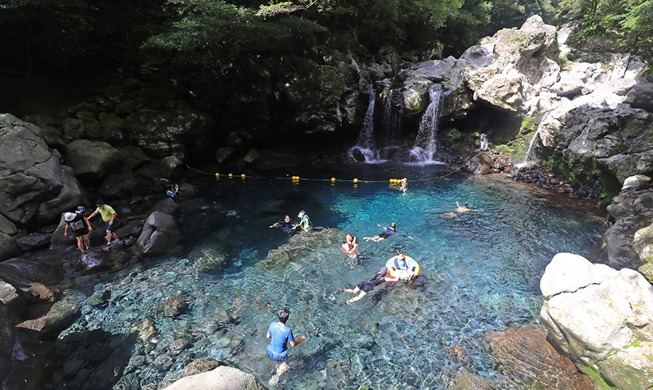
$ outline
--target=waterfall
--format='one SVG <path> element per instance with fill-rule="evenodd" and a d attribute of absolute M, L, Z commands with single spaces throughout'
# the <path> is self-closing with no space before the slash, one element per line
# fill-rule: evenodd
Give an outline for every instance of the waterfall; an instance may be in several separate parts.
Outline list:
<path fill-rule="evenodd" d="M 480 149 L 481 150 L 487 150 L 489 146 L 489 142 L 487 134 L 483 133 L 479 135 Z"/>
<path fill-rule="evenodd" d="M 356 161 L 368 163 L 377 163 L 382 162 L 385 160 L 380 160 L 378 151 L 375 151 L 374 144 L 374 113 L 376 97 L 376 92 L 371 84 L 370 86 L 369 84 L 368 93 L 370 97 L 368 106 L 361 131 L 358 138 L 357 144 L 353 147 L 349 149 L 349 157 Z"/>
<path fill-rule="evenodd" d="M 530 141 L 522 162 L 514 165 L 518 168 L 523 168 L 532 166 L 535 162 L 532 157 L 534 146 L 535 148 L 535 143 L 542 129 L 541 125 L 545 120 L 549 114 L 548 112 L 538 123 L 537 128 Z"/>
<path fill-rule="evenodd" d="M 387 141 L 398 139 L 401 131 L 404 107 L 403 95 L 401 91 L 396 89 L 391 89 L 387 96 L 385 105 L 383 121 L 385 136 Z"/>
<path fill-rule="evenodd" d="M 429 94 L 430 102 L 420 122 L 418 133 L 413 147 L 410 152 L 412 162 L 423 163 L 434 163 L 433 158 L 437 151 L 438 147 L 437 133 L 438 129 L 438 117 L 442 99 L 442 87 L 438 84 L 434 84 L 429 89 Z"/>
<path fill-rule="evenodd" d="M 374 132 L 374 111 L 375 107 L 376 93 L 372 85 L 369 85 L 368 92 L 370 96 L 368 107 L 366 113 L 363 124 L 363 128 L 360 133 L 358 139 L 357 146 L 368 149 L 372 149 L 374 145 L 374 138 L 373 140 Z"/>

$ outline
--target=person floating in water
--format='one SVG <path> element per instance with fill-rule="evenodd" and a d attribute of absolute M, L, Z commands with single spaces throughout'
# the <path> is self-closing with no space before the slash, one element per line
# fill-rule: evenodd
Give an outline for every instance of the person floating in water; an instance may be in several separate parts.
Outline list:
<path fill-rule="evenodd" d="M 287 362 L 288 347 L 287 346 L 288 343 L 294 347 L 298 345 L 306 339 L 303 335 L 295 340 L 291 328 L 286 325 L 290 312 L 286 307 L 277 312 L 278 321 L 271 323 L 267 332 L 266 337 L 270 342 L 267 351 L 269 357 L 281 363 L 277 368 L 276 372 L 270 379 L 270 384 L 276 384 L 280 376 L 290 368 Z"/>
<path fill-rule="evenodd" d="M 392 268 L 391 272 L 399 281 L 406 282 L 412 281 L 416 277 L 416 273 L 409 267 L 406 255 L 405 255 L 401 249 L 397 249 L 396 254 L 392 259 L 391 257 L 392 264 Z"/>
<path fill-rule="evenodd" d="M 276 222 L 269 226 L 269 228 L 279 228 L 285 232 L 287 233 L 291 233 L 294 229 L 296 225 L 291 222 L 291 219 L 289 215 L 285 215 L 283 219 L 283 220 Z"/>
<path fill-rule="evenodd" d="M 304 210 L 301 210 L 298 215 L 298 218 L 301 220 L 296 224 L 295 228 L 299 228 L 303 231 L 310 231 L 311 228 L 309 216 L 306 214 Z"/>
<path fill-rule="evenodd" d="M 358 243 L 356 237 L 351 234 L 352 233 L 347 233 L 346 236 L 345 240 L 341 247 L 341 251 L 346 254 L 351 258 L 356 258 L 358 251 Z"/>
<path fill-rule="evenodd" d="M 179 185 L 177 184 L 173 185 L 175 186 L 170 186 L 170 188 L 166 191 L 166 195 L 172 199 L 175 200 L 179 195 Z"/>
<path fill-rule="evenodd" d="M 360 282 L 354 289 L 347 289 L 341 288 L 336 292 L 339 293 L 346 292 L 356 296 L 342 302 L 342 305 L 347 305 L 357 301 L 363 298 L 377 286 L 385 282 L 395 282 L 400 280 L 397 278 L 393 278 L 386 276 L 388 270 L 386 267 L 382 267 L 371 279 Z"/>
<path fill-rule="evenodd" d="M 397 223 L 392 222 L 389 227 L 385 227 L 380 225 L 377 225 L 381 227 L 385 230 L 377 236 L 365 237 L 364 236 L 364 240 L 369 241 L 379 242 L 384 240 L 394 234 L 397 233 L 396 224 Z"/>
<path fill-rule="evenodd" d="M 472 211 L 477 211 L 479 210 L 474 210 L 469 208 L 469 204 L 466 202 L 462 205 L 458 202 L 456 202 L 456 210 L 453 212 L 448 212 L 443 214 L 442 216 L 446 218 L 455 218 L 467 212 Z"/>

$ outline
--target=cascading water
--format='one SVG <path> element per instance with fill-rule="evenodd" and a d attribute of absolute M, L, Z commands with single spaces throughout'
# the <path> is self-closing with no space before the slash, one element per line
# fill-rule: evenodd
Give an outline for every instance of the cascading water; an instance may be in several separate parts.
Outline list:
<path fill-rule="evenodd" d="M 388 141 L 396 140 L 400 134 L 402 123 L 404 107 L 403 95 L 401 91 L 396 89 L 391 89 L 388 93 L 385 106 L 383 122 L 385 138 Z"/>
<path fill-rule="evenodd" d="M 363 127 L 361 131 L 356 145 L 349 150 L 349 157 L 355 160 L 364 160 L 365 163 L 370 163 L 381 162 L 378 155 L 378 151 L 374 151 L 374 113 L 376 97 L 376 92 L 370 84 L 368 91 L 370 98 L 363 124 Z"/>
<path fill-rule="evenodd" d="M 438 133 L 438 117 L 442 99 L 442 87 L 438 84 L 434 84 L 429 89 L 430 102 L 421 120 L 414 146 L 410 152 L 411 162 L 424 164 L 441 163 L 438 161 L 433 160 L 438 148 L 437 131 Z"/>

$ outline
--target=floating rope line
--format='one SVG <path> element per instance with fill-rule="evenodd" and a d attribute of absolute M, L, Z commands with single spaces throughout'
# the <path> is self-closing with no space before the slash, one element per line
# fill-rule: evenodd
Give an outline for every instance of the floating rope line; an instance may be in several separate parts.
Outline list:
<path fill-rule="evenodd" d="M 224 178 L 233 179 L 241 178 L 243 180 L 251 179 L 264 180 L 291 180 L 293 184 L 297 184 L 301 181 L 330 182 L 332 185 L 336 183 L 352 183 L 355 185 L 361 183 L 389 183 L 391 188 L 402 190 L 406 190 L 409 180 L 406 178 L 391 178 L 387 180 L 365 180 L 357 178 L 349 179 L 339 179 L 334 177 L 328 178 L 311 178 L 296 176 L 262 176 L 241 174 L 210 172 L 200 170 L 186 165 L 187 169 L 206 175 L 214 176 L 216 180 L 220 180 Z M 445 174 L 435 176 L 423 179 L 411 179 L 410 182 L 426 182 L 433 181 L 447 177 L 462 170 L 462 166 L 474 158 L 475 158 L 483 153 L 479 152 L 466 160 L 457 168 Z"/>

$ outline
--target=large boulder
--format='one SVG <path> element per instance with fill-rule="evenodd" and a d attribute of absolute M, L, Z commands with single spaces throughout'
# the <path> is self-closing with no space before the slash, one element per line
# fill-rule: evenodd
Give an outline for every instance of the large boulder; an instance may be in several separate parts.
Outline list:
<path fill-rule="evenodd" d="M 589 371 L 597 372 L 609 385 L 623 389 L 646 389 L 653 386 L 653 343 L 653 287 L 636 271 L 627 268 L 617 271 L 603 264 L 592 264 L 583 257 L 567 253 L 560 253 L 555 256 L 547 267 L 539 285 L 545 300 L 540 313 L 540 318 L 552 339 L 558 346 L 566 349 L 574 362 Z"/>
<path fill-rule="evenodd" d="M 122 156 L 120 152 L 109 144 L 105 142 L 84 140 L 76 140 L 65 146 L 65 155 L 66 161 L 73 169 L 77 177 L 81 180 L 87 180 L 93 182 L 98 182 L 107 175 L 119 169 L 122 163 Z"/>
<path fill-rule="evenodd" d="M 58 218 L 62 211 L 72 209 L 82 202 L 83 196 L 81 189 L 71 169 L 60 164 L 58 153 L 53 153 L 48 147 L 44 140 L 33 131 L 34 125 L 22 121 L 10 114 L 0 114 L 0 174 L 3 184 L 0 188 L 0 213 L 12 222 L 20 225 L 37 224 Z"/>
<path fill-rule="evenodd" d="M 162 390 L 255 390 L 265 390 L 266 388 L 252 375 L 244 372 L 232 367 L 222 366 L 211 371 L 198 374 L 183 378 Z"/>
<path fill-rule="evenodd" d="M 19 255 L 21 253 L 16 241 L 16 238 L 0 232 L 0 261 L 3 261 Z"/>
<path fill-rule="evenodd" d="M 623 268 L 638 269 L 649 257 L 650 248 L 648 248 L 649 227 L 653 222 L 653 190 L 649 189 L 635 190 L 635 187 L 628 187 L 627 190 L 614 197 L 612 203 L 607 207 L 609 224 L 603 235 L 601 243 L 593 255 L 597 262 L 604 263 L 612 268 L 619 269 Z"/>
<path fill-rule="evenodd" d="M 180 239 L 181 235 L 178 229 L 177 224 L 173 216 L 157 211 L 153 211 L 150 215 L 145 223 L 144 227 L 135 244 L 135 250 L 142 255 L 147 255 L 162 254 L 172 249 Z"/>

